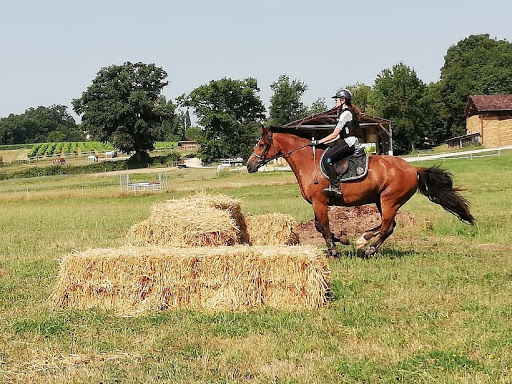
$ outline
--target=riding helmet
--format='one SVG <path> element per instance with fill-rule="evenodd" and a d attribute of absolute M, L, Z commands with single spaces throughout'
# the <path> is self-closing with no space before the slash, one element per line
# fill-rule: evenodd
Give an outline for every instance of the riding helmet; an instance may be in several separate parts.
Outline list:
<path fill-rule="evenodd" d="M 351 101 L 352 99 L 352 95 L 350 91 L 346 89 L 341 89 L 336 92 L 336 94 L 331 98 L 340 98 L 344 97 L 346 100 Z"/>

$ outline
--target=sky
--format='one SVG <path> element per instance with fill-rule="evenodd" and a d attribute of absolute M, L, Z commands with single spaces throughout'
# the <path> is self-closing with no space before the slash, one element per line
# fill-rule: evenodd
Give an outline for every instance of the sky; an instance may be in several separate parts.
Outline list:
<path fill-rule="evenodd" d="M 373 85 L 379 73 L 401 62 L 413 69 L 424 83 L 439 81 L 447 49 L 473 34 L 489 34 L 491 38 L 512 42 L 512 0 L 465 1 L 437 0 L 417 2 L 413 0 L 364 1 L 292 0 L 180 0 L 123 0 L 3 0 L 0 6 L 0 117 L 24 113 L 27 108 L 60 104 L 68 106 L 68 112 L 79 121 L 79 117 L 72 111 L 71 101 L 81 96 L 102 68 L 127 62 L 153 63 L 167 71 L 169 85 L 163 89 L 164 96 L 171 100 L 213 80 L 256 78 L 260 89 L 259 95 L 267 108 L 272 94 L 270 87 L 282 74 L 307 84 L 308 88 L 302 101 L 308 105 L 320 98 L 325 98 L 329 106 L 337 89 L 358 83 Z"/>

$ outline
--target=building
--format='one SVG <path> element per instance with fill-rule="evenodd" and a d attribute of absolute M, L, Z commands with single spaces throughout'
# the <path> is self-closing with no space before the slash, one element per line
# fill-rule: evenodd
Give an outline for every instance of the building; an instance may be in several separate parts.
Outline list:
<path fill-rule="evenodd" d="M 178 148 L 182 150 L 197 150 L 199 147 L 199 145 L 194 141 L 178 141 Z"/>
<path fill-rule="evenodd" d="M 392 128 L 391 121 L 361 113 L 359 117 L 360 125 L 363 135 L 363 145 L 370 147 L 372 152 L 378 154 L 393 154 L 392 145 Z M 314 139 L 321 139 L 329 134 L 337 124 L 339 112 L 338 107 L 334 107 L 328 111 L 313 115 L 284 125 L 281 129 L 301 132 Z"/>
<path fill-rule="evenodd" d="M 478 143 L 483 145 L 488 148 L 499 147 L 508 145 L 512 145 L 512 94 L 506 94 L 504 95 L 473 95 L 469 97 L 465 110 L 464 115 L 466 119 L 466 135 L 451 139 L 447 142 L 451 146 L 461 146 L 465 143 Z"/>

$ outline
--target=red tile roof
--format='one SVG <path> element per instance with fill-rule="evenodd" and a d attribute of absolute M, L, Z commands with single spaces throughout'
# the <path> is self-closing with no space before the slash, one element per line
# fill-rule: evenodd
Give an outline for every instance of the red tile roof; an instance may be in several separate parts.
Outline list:
<path fill-rule="evenodd" d="M 469 97 L 465 110 L 464 115 L 467 117 L 480 113 L 487 112 L 491 112 L 512 111 L 512 94 L 503 94 L 501 95 L 473 95 Z"/>

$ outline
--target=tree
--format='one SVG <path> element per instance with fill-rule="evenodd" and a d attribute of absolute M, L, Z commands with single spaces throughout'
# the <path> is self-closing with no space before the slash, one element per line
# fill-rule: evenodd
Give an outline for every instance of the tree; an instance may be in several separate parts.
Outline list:
<path fill-rule="evenodd" d="M 115 147 L 125 152 L 135 151 L 137 161 L 141 160 L 143 154 L 154 148 L 155 139 L 161 134 L 162 124 L 166 121 L 172 120 L 174 115 L 174 106 L 172 102 L 168 102 L 161 95 L 161 90 L 169 83 L 164 79 L 168 76 L 164 70 L 154 64 L 133 63 L 127 62 L 122 65 L 113 65 L 101 69 L 92 83 L 83 94 L 81 98 L 72 100 L 73 107 L 76 113 L 82 115 L 82 126 L 100 140 L 112 142 Z"/>
<path fill-rule="evenodd" d="M 156 125 L 153 129 L 154 137 L 152 138 L 156 141 L 176 141 L 181 139 L 178 137 L 174 138 L 171 134 L 176 124 L 177 119 L 175 112 L 175 107 L 172 101 L 167 101 L 165 96 L 160 96 L 159 100 L 156 104 L 165 110 L 169 113 L 164 113 L 160 125 Z"/>
<path fill-rule="evenodd" d="M 202 130 L 198 127 L 192 126 L 188 128 L 185 133 L 185 137 L 187 140 L 199 142 L 201 140 L 202 134 Z"/>
<path fill-rule="evenodd" d="M 427 95 L 426 97 L 430 106 L 430 110 L 432 110 L 431 116 L 429 120 L 429 130 L 427 136 L 429 137 L 433 144 L 440 144 L 444 142 L 448 139 L 454 136 L 448 124 L 450 113 L 443 102 L 440 91 L 441 87 L 441 82 L 432 82 L 427 85 Z"/>
<path fill-rule="evenodd" d="M 314 101 L 309 109 L 308 115 L 313 115 L 318 114 L 324 112 L 329 109 L 326 103 L 325 98 L 318 98 L 318 99 Z"/>
<path fill-rule="evenodd" d="M 259 134 L 257 121 L 265 118 L 265 109 L 260 97 L 256 94 L 259 90 L 256 79 L 248 78 L 242 81 L 225 78 L 219 80 L 212 81 L 193 90 L 188 96 L 182 97 L 182 104 L 193 108 L 199 124 L 204 129 L 199 140 L 200 148 L 197 155 L 208 164 L 217 161 L 221 158 L 240 157 L 247 159 Z"/>
<path fill-rule="evenodd" d="M 425 135 L 429 130 L 429 126 L 433 112 L 429 100 L 426 85 L 418 78 L 414 70 L 400 62 L 389 69 L 383 70 L 377 77 L 373 90 L 370 95 L 369 100 L 373 110 L 380 116 L 393 121 L 393 134 L 394 150 L 399 154 L 408 152 L 424 142 Z"/>
<path fill-rule="evenodd" d="M 357 83 L 354 85 L 345 87 L 352 93 L 353 98 L 352 99 L 352 103 L 359 108 L 361 112 L 367 112 L 369 101 L 369 96 L 372 90 L 370 86 L 368 86 L 363 83 Z"/>
<path fill-rule="evenodd" d="M 270 87 L 273 92 L 270 100 L 269 117 L 268 125 L 273 126 L 281 126 L 292 121 L 301 119 L 307 116 L 309 111 L 308 109 L 301 100 L 304 93 L 308 88 L 306 84 L 296 79 L 291 81 L 287 75 L 281 75 L 276 83 L 275 81 Z"/>
<path fill-rule="evenodd" d="M 440 94 L 448 112 L 448 117 L 447 125 L 453 135 L 461 134 L 465 132 L 464 110 L 469 96 L 476 94 L 501 94 L 512 93 L 512 44 L 504 40 L 491 39 L 487 33 L 482 35 L 472 35 L 449 48 L 445 57 L 445 63 L 441 69 Z"/>
<path fill-rule="evenodd" d="M 168 140 L 175 141 L 184 140 L 186 137 L 186 133 L 187 129 L 191 127 L 191 122 L 190 115 L 188 109 L 184 111 L 181 109 L 179 109 L 176 114 L 176 117 L 172 126 L 168 134 Z"/>
<path fill-rule="evenodd" d="M 36 108 L 29 108 L 23 114 L 19 115 L 12 114 L 5 118 L 0 118 L 0 144 L 12 144 L 31 143 L 52 141 L 56 139 L 65 140 L 71 140 L 77 136 L 81 137 L 79 128 L 74 119 L 67 111 L 67 107 L 63 105 L 53 105 L 49 107 L 40 106 Z"/>

